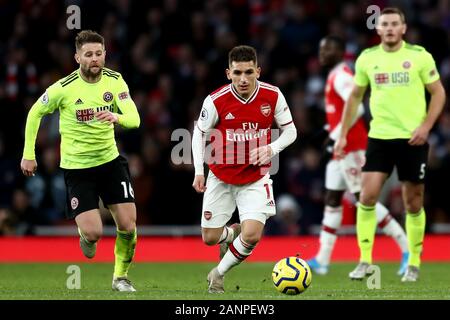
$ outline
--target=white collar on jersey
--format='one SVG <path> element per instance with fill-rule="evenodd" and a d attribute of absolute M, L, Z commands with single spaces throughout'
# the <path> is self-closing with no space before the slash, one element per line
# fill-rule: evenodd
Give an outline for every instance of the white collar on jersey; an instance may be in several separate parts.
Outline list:
<path fill-rule="evenodd" d="M 256 85 L 255 89 L 251 95 L 246 99 L 241 96 L 235 88 L 231 82 L 230 84 L 230 88 L 232 93 L 235 97 L 237 99 L 244 104 L 247 104 L 253 101 L 255 97 L 256 97 L 259 90 L 260 85 L 258 80 L 256 80 Z"/>

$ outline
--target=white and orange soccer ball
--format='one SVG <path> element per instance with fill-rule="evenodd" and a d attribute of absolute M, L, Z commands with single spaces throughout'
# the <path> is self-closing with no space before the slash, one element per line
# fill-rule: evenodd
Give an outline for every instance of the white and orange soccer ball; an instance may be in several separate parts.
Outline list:
<path fill-rule="evenodd" d="M 273 269 L 272 274 L 272 279 L 275 287 L 279 292 L 290 295 L 294 295 L 299 294 L 303 292 L 310 286 L 312 279 L 312 273 L 310 268 L 308 264 L 303 260 L 298 257 L 288 257 L 282 259 L 276 263 Z"/>

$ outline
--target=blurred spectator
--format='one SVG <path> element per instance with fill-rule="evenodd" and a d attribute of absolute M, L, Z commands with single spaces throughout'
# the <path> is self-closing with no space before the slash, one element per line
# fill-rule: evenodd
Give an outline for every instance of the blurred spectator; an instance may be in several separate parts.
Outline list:
<path fill-rule="evenodd" d="M 26 190 L 30 196 L 30 204 L 36 212 L 34 220 L 38 224 L 55 224 L 65 218 L 66 195 L 66 191 L 63 173 L 59 168 L 59 157 L 58 150 L 51 148 L 44 149 L 43 158 L 39 161 L 40 165 L 34 176 L 28 179 L 25 184 Z"/>
<path fill-rule="evenodd" d="M 12 221 L 14 218 L 11 212 L 6 208 L 0 208 L 0 236 L 6 236 L 15 235 L 15 228 Z"/>
<path fill-rule="evenodd" d="M 129 168 L 131 177 L 133 182 L 134 190 L 135 202 L 138 214 L 137 217 L 137 224 L 149 224 L 151 221 L 149 215 L 144 213 L 151 211 L 151 207 L 148 206 L 154 193 L 154 182 L 152 178 L 144 164 L 143 160 L 138 154 L 133 154 L 128 157 Z"/>
<path fill-rule="evenodd" d="M 14 188 L 21 183 L 23 179 L 20 171 L 17 165 L 17 160 L 9 153 L 7 151 L 5 147 L 5 140 L 2 134 L 0 132 L 0 207 L 10 206 L 11 202 Z"/>
<path fill-rule="evenodd" d="M 324 174 L 324 168 L 320 166 L 321 161 L 320 160 L 321 155 L 319 151 L 311 147 L 307 147 L 303 152 L 298 155 L 296 159 L 292 159 L 289 170 L 290 177 L 288 191 L 295 197 L 299 204 L 303 213 L 304 213 L 301 218 L 302 233 L 308 233 L 310 225 L 321 224 L 323 204 Z"/>
<path fill-rule="evenodd" d="M 265 233 L 268 235 L 296 235 L 300 234 L 300 230 L 301 228 L 300 223 L 301 211 L 300 207 L 296 201 L 294 197 L 288 194 L 281 194 L 276 200 L 277 214 L 266 222 Z"/>
<path fill-rule="evenodd" d="M 40 223 L 39 219 L 36 214 L 37 213 L 34 209 L 30 204 L 30 199 L 29 195 L 25 190 L 21 189 L 16 189 L 13 193 L 11 206 L 9 210 L 10 214 L 8 220 L 9 227 L 14 230 L 14 233 L 18 235 L 26 235 L 31 234 L 34 232 L 33 228 Z"/>

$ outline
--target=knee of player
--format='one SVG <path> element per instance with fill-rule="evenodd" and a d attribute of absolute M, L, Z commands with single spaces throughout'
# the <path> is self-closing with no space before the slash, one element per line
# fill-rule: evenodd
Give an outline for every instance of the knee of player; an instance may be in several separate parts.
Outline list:
<path fill-rule="evenodd" d="M 338 201 L 334 199 L 335 200 L 329 200 L 325 201 L 325 205 L 329 207 L 336 208 L 340 206 L 341 206 L 341 201 Z"/>
<path fill-rule="evenodd" d="M 93 229 L 89 230 L 83 230 L 83 235 L 87 241 L 88 240 L 90 242 L 97 242 L 102 236 L 102 230 L 100 229 Z"/>
<path fill-rule="evenodd" d="M 123 225 L 118 226 L 120 231 L 126 232 L 129 233 L 134 232 L 136 229 L 136 222 L 134 221 L 130 221 L 126 223 L 121 224 Z"/>
<path fill-rule="evenodd" d="M 419 193 L 414 193 L 416 194 L 413 194 L 406 196 L 405 203 L 405 208 L 407 212 L 410 212 L 415 213 L 420 211 L 423 206 L 423 194 Z"/>
<path fill-rule="evenodd" d="M 216 245 L 218 243 L 217 239 L 211 238 L 203 238 L 203 241 L 206 245 L 211 246 Z"/>
<path fill-rule="evenodd" d="M 242 241 L 250 245 L 255 245 L 260 241 L 261 237 L 261 235 L 260 234 L 256 232 L 246 233 L 242 232 L 241 237 Z"/>
<path fill-rule="evenodd" d="M 376 196 L 362 192 L 361 192 L 360 196 L 359 201 L 362 205 L 369 206 L 375 206 L 378 200 Z"/>
<path fill-rule="evenodd" d="M 219 238 L 217 235 L 209 233 L 202 232 L 202 239 L 205 244 L 209 246 L 216 245 L 218 242 Z"/>
<path fill-rule="evenodd" d="M 423 205 L 422 201 L 417 200 L 417 201 L 408 202 L 405 204 L 405 208 L 407 212 L 412 213 L 417 213 L 422 209 Z"/>
<path fill-rule="evenodd" d="M 340 194 L 332 192 L 327 192 L 325 196 L 325 205 L 333 208 L 341 206 L 342 197 Z"/>

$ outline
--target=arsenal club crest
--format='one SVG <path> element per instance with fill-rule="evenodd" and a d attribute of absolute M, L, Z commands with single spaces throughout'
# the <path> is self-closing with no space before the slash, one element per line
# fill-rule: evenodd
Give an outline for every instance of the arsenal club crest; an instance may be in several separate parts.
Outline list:
<path fill-rule="evenodd" d="M 265 104 L 261 105 L 260 109 L 262 114 L 267 117 L 271 114 L 271 108 L 269 104 Z"/>

